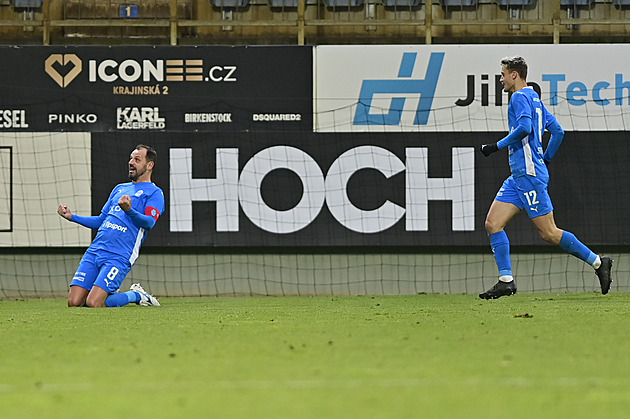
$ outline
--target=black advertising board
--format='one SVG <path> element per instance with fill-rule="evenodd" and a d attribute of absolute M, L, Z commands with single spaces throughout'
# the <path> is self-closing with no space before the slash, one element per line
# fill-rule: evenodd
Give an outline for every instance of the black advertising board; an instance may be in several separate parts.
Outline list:
<path fill-rule="evenodd" d="M 111 134 L 95 134 L 93 138 L 93 209 L 101 208 L 115 184 L 126 180 L 126 157 L 137 143 L 146 142 L 156 147 L 160 156 L 153 181 L 164 189 L 167 201 L 166 212 L 148 238 L 146 246 L 320 246 L 422 246 L 439 248 L 445 246 L 489 246 L 483 223 L 490 204 L 509 171 L 505 152 L 499 152 L 486 159 L 478 150 L 478 145 L 496 140 L 503 133 L 339 134 L 318 134 L 310 132 L 278 132 L 274 133 L 237 133 L 230 135 L 210 133 L 178 134 L 174 133 L 140 134 L 128 139 Z M 558 225 L 572 232 L 589 246 L 629 244 L 630 226 L 624 213 L 625 197 L 630 195 L 630 186 L 622 180 L 629 175 L 630 167 L 606 164 L 605 156 L 626 155 L 630 151 L 623 132 L 594 133 L 567 133 L 564 144 L 552 165 L 550 189 Z M 453 154 L 463 156 L 471 164 L 463 165 L 466 177 L 445 189 L 459 190 L 452 198 L 431 197 L 422 203 L 422 191 L 414 187 L 429 178 L 438 183 L 459 176 L 453 166 Z M 544 245 L 524 212 L 507 227 L 513 245 Z M 173 184 L 174 176 L 183 168 L 189 170 L 188 180 L 206 185 L 210 195 L 192 197 L 188 191 Z M 217 154 L 232 154 L 232 163 L 223 163 L 223 169 L 233 169 L 232 184 L 223 177 L 220 189 L 212 189 L 212 182 L 217 179 Z M 324 199 L 312 199 L 311 212 L 303 219 L 296 215 L 294 223 L 282 224 L 286 217 L 302 205 L 308 189 Z M 344 155 L 353 157 L 346 161 L 347 179 L 339 191 L 331 180 Z M 274 153 L 285 156 L 283 160 L 306 161 L 287 168 L 264 169 L 265 161 L 272 161 Z M 387 157 L 398 172 L 388 178 L 379 162 L 378 155 Z M 428 214 L 426 223 L 408 224 L 409 217 L 420 218 L 417 210 L 425 203 Z M 251 177 L 245 170 L 257 165 L 261 171 L 259 185 L 251 185 Z M 252 209 L 252 203 L 267 210 L 271 223 L 263 222 Z M 359 209 L 372 224 L 357 227 L 352 218 Z M 368 147 L 373 164 L 353 164 Z M 467 192 L 471 193 L 464 208 L 457 209 L 457 197 Z M 596 162 L 583 150 L 599 150 L 606 155 Z M 377 214 L 374 210 L 388 206 L 397 210 Z M 230 194 L 237 202 L 227 203 Z M 179 158 L 187 152 L 189 160 Z M 427 160 L 415 158 L 423 153 Z M 424 175 L 420 166 L 428 167 Z M 347 202 L 339 199 L 345 193 Z M 463 226 L 461 218 L 469 219 Z M 188 205 L 191 212 L 182 211 Z M 224 222 L 231 217 L 232 224 Z"/>
<path fill-rule="evenodd" d="M 98 212 L 115 184 L 126 181 L 128 155 L 139 142 L 155 146 L 159 155 L 154 181 L 166 192 L 166 212 L 150 234 L 146 246 L 282 247 L 421 246 L 431 249 L 458 246 L 489 246 L 483 223 L 489 206 L 509 171 L 505 151 L 485 159 L 478 151 L 479 145 L 499 140 L 506 132 L 368 132 L 313 132 L 313 49 L 309 47 L 137 47 L 34 47 L 0 47 L 0 56 L 5 64 L 0 69 L 0 132 L 85 132 L 91 152 L 91 210 Z M 552 163 L 550 190 L 558 226 L 571 231 L 587 245 L 629 245 L 630 229 L 627 213 L 629 163 L 616 157 L 630 155 L 625 131 L 568 131 L 559 153 Z M 524 213 L 507 227 L 513 245 L 538 245 L 544 243 Z M 81 161 L 52 163 L 80 165 Z M 29 155 L 16 161 L 28 161 Z"/>
<path fill-rule="evenodd" d="M 220 132 L 282 130 L 312 130 L 312 49 L 308 47 L 230 47 L 226 46 L 198 47 L 191 46 L 167 47 L 126 46 L 122 47 L 66 46 L 52 47 L 25 46 L 21 47 L 0 47 L 0 55 L 4 64 L 0 69 L 0 130 L 41 132 L 68 131 L 99 132 Z"/>

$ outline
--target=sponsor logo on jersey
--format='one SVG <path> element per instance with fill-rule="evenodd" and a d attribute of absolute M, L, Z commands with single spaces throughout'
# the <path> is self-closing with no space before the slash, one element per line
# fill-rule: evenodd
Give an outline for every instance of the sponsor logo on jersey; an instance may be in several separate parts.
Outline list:
<path fill-rule="evenodd" d="M 85 280 L 86 273 L 85 272 L 77 271 L 74 275 L 72 279 L 73 281 L 84 282 Z"/>
<path fill-rule="evenodd" d="M 117 224 L 107 221 L 105 224 L 105 227 L 108 228 L 115 230 L 117 230 L 123 232 L 123 233 L 127 231 L 127 227 L 121 226 Z"/>

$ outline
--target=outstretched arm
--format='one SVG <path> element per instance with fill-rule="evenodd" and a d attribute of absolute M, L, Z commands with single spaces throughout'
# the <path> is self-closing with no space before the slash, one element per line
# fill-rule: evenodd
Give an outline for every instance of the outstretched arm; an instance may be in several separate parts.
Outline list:
<path fill-rule="evenodd" d="M 61 204 L 58 208 L 58 214 L 64 218 L 68 220 L 79 224 L 92 229 L 98 229 L 106 217 L 102 212 L 100 216 L 90 216 L 86 217 L 77 215 L 72 213 L 69 207 L 65 204 Z"/>
<path fill-rule="evenodd" d="M 75 214 L 72 215 L 71 221 L 89 228 L 92 229 L 98 229 L 102 224 L 106 217 L 106 214 L 102 213 L 101 212 L 100 216 L 79 216 Z"/>
<path fill-rule="evenodd" d="M 73 214 L 72 213 L 69 207 L 65 204 L 60 204 L 57 211 L 59 215 L 68 220 L 71 220 Z"/>

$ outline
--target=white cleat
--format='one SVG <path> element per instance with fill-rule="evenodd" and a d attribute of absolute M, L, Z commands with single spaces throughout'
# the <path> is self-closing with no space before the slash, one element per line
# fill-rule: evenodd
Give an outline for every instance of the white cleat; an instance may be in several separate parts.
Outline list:
<path fill-rule="evenodd" d="M 138 293 L 141 295 L 141 299 L 138 304 L 142 306 L 160 306 L 159 301 L 154 297 L 143 289 L 139 283 L 131 284 L 130 290 Z"/>

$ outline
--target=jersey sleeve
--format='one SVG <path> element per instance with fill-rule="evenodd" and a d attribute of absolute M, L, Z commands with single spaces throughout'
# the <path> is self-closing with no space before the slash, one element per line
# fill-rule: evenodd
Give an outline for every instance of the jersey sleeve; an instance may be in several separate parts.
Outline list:
<path fill-rule="evenodd" d="M 498 149 L 502 149 L 521 140 L 530 134 L 531 132 L 532 123 L 530 117 L 524 116 L 519 119 L 516 127 L 505 137 L 497 142 Z"/>
<path fill-rule="evenodd" d="M 557 122 L 557 120 L 553 114 L 548 111 L 544 105 L 543 103 L 542 105 L 544 125 L 545 130 L 549 130 L 550 126 L 556 122 Z"/>
<path fill-rule="evenodd" d="M 157 219 L 153 217 L 148 215 L 144 215 L 132 208 L 125 212 L 137 227 L 143 228 L 149 230 L 153 228 L 156 223 Z"/>
<path fill-rule="evenodd" d="M 532 111 L 533 108 L 528 99 L 526 95 L 517 92 L 513 94 L 510 100 L 510 104 L 513 108 L 515 122 L 520 121 L 522 117 L 526 117 L 530 119 L 530 122 L 533 118 Z"/>
<path fill-rule="evenodd" d="M 549 131 L 551 135 L 549 142 L 543 156 L 544 161 L 548 163 L 552 160 L 558 151 L 564 137 L 564 131 L 554 115 L 546 109 L 546 107 L 541 103 L 543 112 L 544 124 L 544 129 Z"/>
<path fill-rule="evenodd" d="M 101 213 L 97 216 L 80 216 L 73 213 L 71 220 L 76 223 L 92 229 L 99 229 L 106 217 L 109 210 L 111 206 L 111 202 L 115 192 L 118 185 L 112 191 L 108 199 L 102 208 Z"/>
<path fill-rule="evenodd" d="M 98 229 L 102 224 L 106 217 L 106 213 L 101 213 L 100 216 L 87 216 L 87 217 L 76 215 L 78 214 L 72 214 L 71 221 L 86 227 L 93 229 Z"/>
<path fill-rule="evenodd" d="M 110 194 L 101 211 L 101 213 L 106 214 L 108 213 L 112 205 L 112 200 L 116 191 L 119 186 L 120 185 L 116 185 L 112 190 Z"/>
<path fill-rule="evenodd" d="M 143 213 L 145 215 L 153 217 L 157 221 L 158 219 L 165 210 L 165 200 L 164 195 L 162 190 L 158 188 L 156 189 L 147 200 Z"/>
<path fill-rule="evenodd" d="M 151 193 L 146 195 L 146 200 L 132 201 L 132 208 L 125 212 L 127 215 L 137 227 L 149 230 L 153 228 L 164 210 L 164 198 L 162 190 L 156 187 Z"/>

